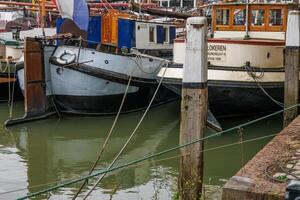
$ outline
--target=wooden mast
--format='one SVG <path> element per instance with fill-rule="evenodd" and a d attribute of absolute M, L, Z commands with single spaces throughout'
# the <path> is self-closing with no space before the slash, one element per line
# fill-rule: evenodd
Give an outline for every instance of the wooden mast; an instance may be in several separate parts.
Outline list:
<path fill-rule="evenodd" d="M 45 23 L 46 13 L 45 4 L 45 0 L 41 0 L 41 9 L 40 18 L 41 16 L 40 20 L 41 24 L 41 28 L 45 28 L 46 22 Z"/>

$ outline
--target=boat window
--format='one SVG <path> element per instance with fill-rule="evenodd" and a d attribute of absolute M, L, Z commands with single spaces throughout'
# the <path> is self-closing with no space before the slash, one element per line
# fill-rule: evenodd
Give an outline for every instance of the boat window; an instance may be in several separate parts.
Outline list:
<path fill-rule="evenodd" d="M 265 11 L 261 9 L 254 9 L 256 10 L 252 10 L 251 13 L 252 17 L 251 24 L 253 26 L 263 26 L 265 25 L 264 20 Z"/>
<path fill-rule="evenodd" d="M 151 26 L 149 28 L 149 42 L 155 42 L 155 37 L 154 39 L 155 35 L 154 37 L 155 33 L 155 27 Z"/>
<path fill-rule="evenodd" d="M 246 19 L 246 9 L 235 9 L 234 12 L 234 17 L 233 21 L 234 19 L 233 25 L 245 25 Z"/>
<path fill-rule="evenodd" d="M 281 9 L 270 9 L 269 12 L 269 25 L 272 26 L 279 26 L 283 24 L 283 20 L 282 11 Z"/>
<path fill-rule="evenodd" d="M 169 28 L 168 27 L 164 27 L 164 42 L 167 42 L 168 44 L 169 40 Z"/>
<path fill-rule="evenodd" d="M 219 25 L 229 25 L 229 16 L 230 10 L 228 9 L 217 9 L 216 12 L 216 24 Z"/>

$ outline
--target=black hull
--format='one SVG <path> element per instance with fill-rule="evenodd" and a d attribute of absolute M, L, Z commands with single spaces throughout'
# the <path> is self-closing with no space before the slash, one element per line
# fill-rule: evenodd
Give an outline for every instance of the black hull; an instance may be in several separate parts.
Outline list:
<path fill-rule="evenodd" d="M 232 83 L 223 81 L 225 82 L 208 82 L 209 107 L 214 115 L 219 118 L 222 117 L 230 117 L 239 116 L 254 115 L 268 113 L 276 111 L 282 109 L 282 107 L 278 105 L 267 96 L 262 90 L 262 89 L 255 84 L 240 83 Z M 277 101 L 282 102 L 284 101 L 284 88 L 283 84 L 278 83 L 270 84 L 261 85 L 265 90 L 271 97 Z M 181 93 L 181 84 L 165 84 L 165 86 L 177 93 L 179 96 Z"/>
<path fill-rule="evenodd" d="M 123 93 L 118 95 L 92 96 L 79 96 L 57 95 L 54 96 L 54 100 L 59 110 L 64 113 L 84 115 L 111 115 L 117 113 L 121 103 L 123 97 Z M 132 112 L 144 109 L 148 106 L 156 88 L 156 86 L 152 87 L 140 87 L 138 92 L 132 93 L 127 94 L 121 113 L 125 113 Z M 178 95 L 163 86 L 162 85 L 152 105 L 153 106 L 160 105 L 178 99 Z"/>
<path fill-rule="evenodd" d="M 0 102 L 8 101 L 9 99 L 9 84 L 7 83 L 0 83 Z M 11 95 L 13 91 L 13 86 L 14 88 L 14 95 L 13 95 L 15 100 L 20 99 L 24 98 L 23 97 L 21 89 L 20 90 L 19 85 L 16 81 L 15 84 L 11 83 L 10 87 L 11 85 L 10 91 L 11 89 Z"/>

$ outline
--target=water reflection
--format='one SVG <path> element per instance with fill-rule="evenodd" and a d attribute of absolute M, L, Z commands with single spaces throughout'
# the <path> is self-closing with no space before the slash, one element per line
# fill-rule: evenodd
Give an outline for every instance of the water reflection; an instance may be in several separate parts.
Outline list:
<path fill-rule="evenodd" d="M 9 132 L 12 139 L 6 142 L 5 137 L 1 137 L 1 143 L 9 147 L 9 141 L 15 140 L 15 146 L 18 151 L 23 152 L 22 159 L 26 160 L 27 166 L 27 175 L 29 192 L 33 192 L 40 188 L 31 189 L 32 187 L 58 180 L 64 180 L 86 174 L 105 139 L 107 133 L 112 123 L 113 117 L 66 117 L 59 121 L 53 119 L 34 122 L 25 125 L 13 127 Z M 177 142 L 178 132 L 178 114 L 177 103 L 153 109 L 146 118 L 145 122 L 151 119 L 151 123 L 144 123 L 141 127 L 123 155 L 116 164 L 124 163 L 158 151 L 172 145 L 169 141 Z M 151 167 L 156 164 L 153 159 L 145 162 L 141 165 L 124 169 L 108 175 L 104 182 L 101 185 L 102 190 L 107 190 L 105 193 L 109 191 L 123 190 L 145 184 L 151 180 L 154 176 Z M 103 169 L 108 166 L 111 161 L 123 145 L 138 121 L 142 113 L 133 113 L 128 115 L 122 115 L 114 133 L 103 156 L 98 168 Z M 163 166 L 171 169 L 174 166 Z"/>
<path fill-rule="evenodd" d="M 114 117 L 76 117 L 66 116 L 60 120 L 54 118 L 30 123 L 13 127 L 9 130 L 0 129 L 0 193 L 19 188 L 26 188 L 26 190 L 0 196 L 0 199 L 10 199 L 22 196 L 29 192 L 33 192 L 50 186 L 36 186 L 86 175 L 104 141 L 113 121 Z M 178 151 L 166 155 L 148 160 L 140 164 L 109 173 L 91 197 L 91 199 L 150 199 L 156 195 L 161 199 L 170 199 L 176 189 L 178 172 L 178 158 L 165 160 L 161 159 L 178 155 Z M 178 145 L 179 131 L 179 101 L 151 109 L 144 122 L 123 154 L 115 165 L 122 164 Z M 219 179 L 230 177 L 248 160 L 272 138 L 205 153 L 205 183 L 220 184 Z M 102 169 L 106 168 L 118 152 L 134 128 L 143 113 L 139 112 L 125 115 L 121 115 L 115 130 L 97 169 Z M 210 139 L 206 142 L 205 147 L 209 148 L 265 135 L 276 133 L 281 129 L 280 117 L 276 117 L 245 128 L 243 138 L 235 132 Z M 67 199 L 75 193 L 80 184 L 76 184 L 37 197 L 37 199 Z M 242 119 L 229 119 L 220 121 L 225 129 L 246 121 L 252 118 L 244 118 Z M 7 117 L 6 104 L 0 104 L 0 120 L 4 121 Z M 22 106 L 20 102 L 15 109 L 17 114 L 22 114 Z M 90 187 L 94 180 L 90 180 L 89 187 Z M 207 131 L 207 135 L 212 133 Z"/>

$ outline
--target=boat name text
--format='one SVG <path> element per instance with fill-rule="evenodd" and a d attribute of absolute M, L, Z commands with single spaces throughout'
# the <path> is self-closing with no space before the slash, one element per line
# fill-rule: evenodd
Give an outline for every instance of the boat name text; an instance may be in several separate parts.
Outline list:
<path fill-rule="evenodd" d="M 208 61 L 219 61 L 223 62 L 226 61 L 226 45 L 217 45 L 209 44 L 208 47 Z"/>

